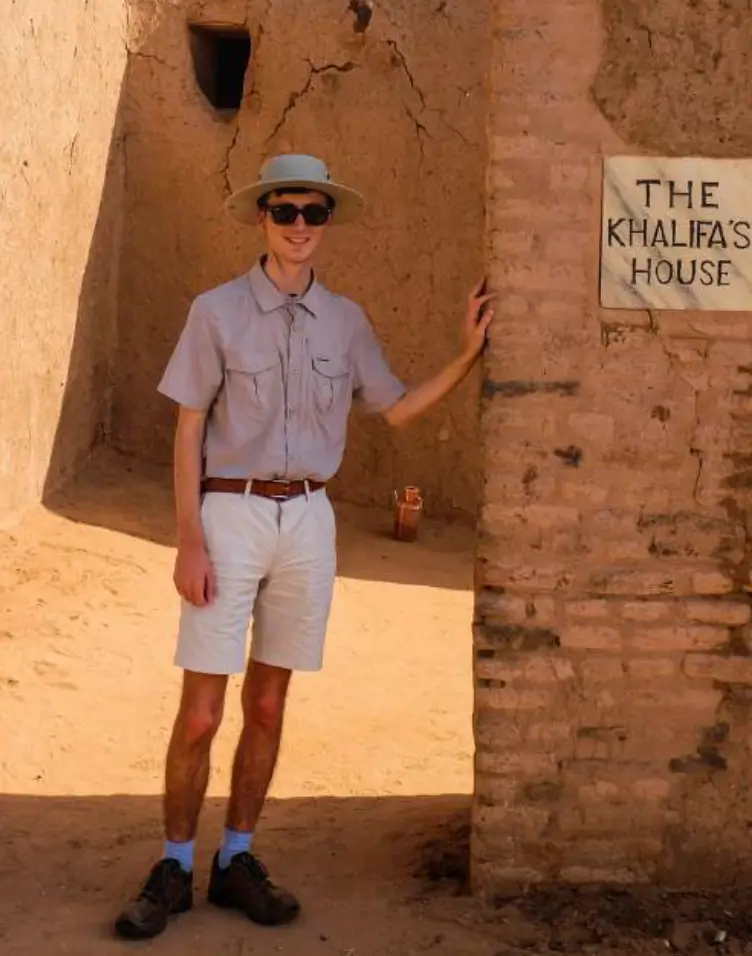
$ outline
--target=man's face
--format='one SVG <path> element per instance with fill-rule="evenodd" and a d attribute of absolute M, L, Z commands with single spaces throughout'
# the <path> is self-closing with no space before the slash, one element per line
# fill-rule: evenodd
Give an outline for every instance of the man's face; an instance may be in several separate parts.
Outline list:
<path fill-rule="evenodd" d="M 269 252 L 280 261 L 298 265 L 307 264 L 313 257 L 323 237 L 324 231 L 331 221 L 328 215 L 320 225 L 306 223 L 299 210 L 309 206 L 318 223 L 324 216 L 324 211 L 327 207 L 327 198 L 319 192 L 310 192 L 303 194 L 274 194 L 268 197 L 266 208 L 259 211 L 259 220 L 265 233 Z M 275 222 L 275 215 L 284 221 Z M 295 212 L 294 221 L 289 222 Z M 278 213 L 273 211 L 276 206 Z"/>

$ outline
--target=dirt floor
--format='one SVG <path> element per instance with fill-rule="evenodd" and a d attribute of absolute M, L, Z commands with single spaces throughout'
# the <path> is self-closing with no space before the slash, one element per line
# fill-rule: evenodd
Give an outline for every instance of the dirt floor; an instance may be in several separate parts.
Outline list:
<path fill-rule="evenodd" d="M 213 911 L 204 900 L 208 864 L 222 827 L 222 807 L 239 720 L 236 680 L 215 751 L 209 799 L 203 816 L 197 870 L 197 907 L 150 944 L 127 944 L 111 939 L 109 926 L 121 902 L 134 890 L 161 847 L 160 798 L 163 758 L 180 678 L 171 664 L 177 605 L 172 587 L 172 507 L 168 476 L 108 455 L 96 459 L 82 480 L 0 539 L 0 951 L 4 956 L 117 954 L 130 948 L 173 956 L 234 956 L 281 953 L 290 956 L 504 956 L 527 953 L 667 953 L 736 956 L 752 951 L 752 895 L 738 892 L 720 897 L 657 891 L 542 889 L 514 899 L 499 898 L 484 907 L 465 893 L 471 760 L 470 621 L 473 536 L 467 528 L 426 526 L 418 544 L 398 544 L 389 538 L 389 514 L 340 507 L 340 568 L 324 672 L 294 680 L 280 766 L 256 845 L 276 877 L 300 894 L 305 910 L 297 925 L 265 931 L 230 913 Z"/>
<path fill-rule="evenodd" d="M 222 808 L 239 721 L 236 680 L 215 751 L 209 801 L 202 822 L 197 871 L 198 907 L 143 950 L 171 954 L 377 954 L 422 952 L 483 954 L 494 950 L 474 925 L 462 925 L 472 902 L 458 897 L 431 901 L 433 880 L 414 875 L 425 858 L 424 844 L 465 821 L 471 782 L 471 709 L 470 642 L 472 531 L 427 527 L 419 544 L 399 544 L 389 539 L 389 515 L 340 507 L 340 568 L 324 672 L 294 679 L 280 766 L 256 844 L 276 877 L 300 894 L 305 910 L 297 926 L 265 932 L 230 914 L 213 911 L 204 901 L 208 865 L 222 828 Z M 180 679 L 171 662 L 178 604 L 172 586 L 172 508 L 169 475 L 105 455 L 87 470 L 87 476 L 54 502 L 55 512 L 41 509 L 0 539 L 0 950 L 1 954 L 119 953 L 125 944 L 108 940 L 109 922 L 160 851 L 160 799 L 163 759 Z"/>

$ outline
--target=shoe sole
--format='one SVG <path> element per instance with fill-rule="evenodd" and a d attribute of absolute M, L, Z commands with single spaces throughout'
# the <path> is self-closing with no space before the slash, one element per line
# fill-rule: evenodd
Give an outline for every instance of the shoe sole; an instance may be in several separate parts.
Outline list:
<path fill-rule="evenodd" d="M 146 929 L 128 920 L 116 921 L 115 926 L 115 935 L 119 938 L 131 941 L 155 938 L 163 933 L 172 919 L 189 911 L 193 908 L 193 900 L 186 904 L 182 905 L 169 913 L 167 919 L 164 924 L 152 929 L 153 928 Z"/>
<path fill-rule="evenodd" d="M 208 893 L 207 899 L 210 904 L 216 907 L 227 910 L 234 910 L 239 912 L 255 924 L 268 927 L 285 925 L 291 922 L 299 915 L 300 907 L 296 908 L 283 918 L 276 920 L 264 920 L 258 919 L 250 915 L 244 908 L 211 893 Z"/>

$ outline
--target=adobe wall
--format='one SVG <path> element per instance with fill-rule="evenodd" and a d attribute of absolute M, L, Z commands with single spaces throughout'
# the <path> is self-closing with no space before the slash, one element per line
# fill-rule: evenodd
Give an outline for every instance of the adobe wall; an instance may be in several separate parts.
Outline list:
<path fill-rule="evenodd" d="M 175 410 L 154 391 L 194 295 L 250 268 L 261 248 L 256 230 L 237 225 L 222 212 L 222 201 L 228 191 L 254 178 L 263 159 L 276 151 L 313 152 L 326 158 L 336 175 L 365 192 L 371 205 L 365 223 L 332 231 L 321 274 L 331 287 L 359 300 L 368 311 L 397 372 L 414 382 L 435 372 L 455 351 L 467 293 L 483 268 L 486 78 L 488 39 L 484 4 L 468 9 L 457 2 L 376 3 L 367 26 L 344 1 L 172 4 L 135 1 L 131 15 L 132 70 L 123 120 L 128 177 L 113 409 L 113 442 L 119 448 L 160 461 L 170 458 Z M 474 513 L 477 496 L 477 376 L 430 417 L 397 435 L 377 421 L 354 418 L 347 459 L 334 489 L 343 499 L 389 505 L 394 486 L 415 482 L 424 489 L 431 514 Z M 243 102 L 237 117 L 217 115 L 194 81 L 186 24 L 191 19 L 248 25 L 254 43 Z"/>
<path fill-rule="evenodd" d="M 107 419 L 109 361 L 113 340 L 119 233 L 120 177 L 116 149 L 110 149 L 127 55 L 123 39 L 124 9 L 120 4 L 91 5 L 75 0 L 54 7 L 43 0 L 7 5 L 0 38 L 0 111 L 2 186 L 0 193 L 0 242 L 4 275 L 0 288 L 0 325 L 4 354 L 0 367 L 0 478 L 3 488 L 0 525 L 9 525 L 24 509 L 65 478 L 103 434 Z"/>
<path fill-rule="evenodd" d="M 752 26 L 744 3 L 633 0 L 504 0 L 496 3 L 491 81 L 488 257 L 493 284 L 502 294 L 503 320 L 495 324 L 485 370 L 482 440 L 485 477 L 477 573 L 475 652 L 477 757 L 472 856 L 474 886 L 483 891 L 543 880 L 628 882 L 654 879 L 676 885 L 723 884 L 750 879 L 749 822 L 752 816 L 752 686 L 747 515 L 750 496 L 752 313 L 604 310 L 598 307 L 602 157 L 615 154 L 749 157 L 752 120 L 747 90 L 752 72 Z"/>

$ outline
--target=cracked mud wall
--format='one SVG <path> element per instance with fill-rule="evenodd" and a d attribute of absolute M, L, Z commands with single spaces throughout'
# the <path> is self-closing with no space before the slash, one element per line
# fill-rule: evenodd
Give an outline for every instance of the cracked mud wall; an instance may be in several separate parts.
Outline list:
<path fill-rule="evenodd" d="M 261 249 L 257 230 L 238 226 L 220 209 L 227 192 L 254 178 L 263 159 L 278 150 L 320 153 L 337 176 L 364 191 L 370 204 L 365 222 L 331 231 L 320 274 L 330 287 L 356 299 L 367 309 L 396 371 L 413 383 L 433 373 L 457 350 L 466 294 L 483 267 L 487 27 L 484 5 L 454 2 L 374 3 L 370 18 L 344 1 L 250 3 L 133 3 L 130 21 L 131 75 L 124 117 L 127 192 L 112 433 L 117 447 L 162 461 L 171 453 L 173 410 L 154 390 L 195 294 L 248 269 Z M 477 377 L 471 377 L 443 407 L 398 435 L 377 421 L 354 416 L 346 461 L 334 486 L 335 495 L 358 502 L 389 504 L 393 487 L 408 482 L 422 486 L 431 514 L 474 513 L 477 484 Z M 186 26 L 187 19 L 247 24 L 254 42 L 243 103 L 237 117 L 217 115 L 199 91 L 193 77 Z"/>
<path fill-rule="evenodd" d="M 636 147 L 655 153 L 734 157 L 748 156 L 752 150 L 752 129 L 748 103 L 752 80 L 752 25 L 748 0 L 710 0 L 682 3 L 649 3 L 644 0 L 603 0 L 604 50 L 593 83 L 593 100 L 617 132 Z"/>
<path fill-rule="evenodd" d="M 747 846 L 752 815 L 752 653 L 749 509 L 752 504 L 752 315 L 745 313 L 602 310 L 598 301 L 601 165 L 604 154 L 748 156 L 752 116 L 747 90 L 752 67 L 747 2 L 694 2 L 505 0 L 495 5 L 491 82 L 488 255 L 491 281 L 504 300 L 504 321 L 495 325 L 484 371 L 482 429 L 484 485 L 480 518 L 475 628 L 475 729 L 477 748 L 472 864 L 475 888 L 489 892 L 538 881 L 617 883 L 652 881 L 677 886 L 720 886 L 749 881 L 752 874 Z"/>
<path fill-rule="evenodd" d="M 0 525 L 9 523 L 67 476 L 104 433 L 107 423 L 109 362 L 114 338 L 115 289 L 118 257 L 119 173 L 112 143 L 125 64 L 124 9 L 120 3 L 95 4 L 74 0 L 54 9 L 44 0 L 7 4 L 0 36 L 0 167 L 0 242 L 4 276 L 0 288 L 0 323 L 5 353 L 0 368 L 0 477 L 4 490 L 0 513 Z"/>

